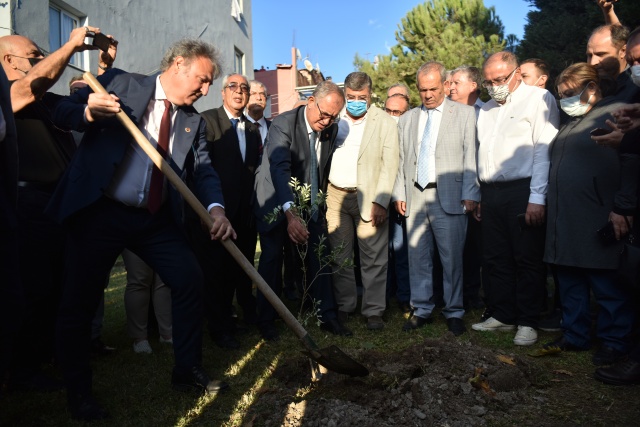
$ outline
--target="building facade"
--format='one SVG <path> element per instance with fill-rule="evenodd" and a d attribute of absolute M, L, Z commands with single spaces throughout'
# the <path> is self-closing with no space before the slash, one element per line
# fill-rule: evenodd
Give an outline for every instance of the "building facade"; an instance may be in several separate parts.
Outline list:
<path fill-rule="evenodd" d="M 251 0 L 191 0 L 187 1 L 159 0 L 10 0 L 0 3 L 0 35 L 17 34 L 23 35 L 33 40 L 46 52 L 54 51 L 67 41 L 70 31 L 77 26 L 91 25 L 119 40 L 117 57 L 114 66 L 128 71 L 148 75 L 158 72 L 161 58 L 170 45 L 177 40 L 185 37 L 202 39 L 215 45 L 220 51 L 223 64 L 223 74 L 238 72 L 253 78 L 253 58 Z M 68 94 L 68 83 L 71 77 L 87 71 L 97 74 L 98 51 L 86 51 L 75 56 L 52 91 L 61 94 Z M 213 83 L 208 96 L 200 99 L 194 106 L 200 111 L 221 105 L 220 79 Z"/>

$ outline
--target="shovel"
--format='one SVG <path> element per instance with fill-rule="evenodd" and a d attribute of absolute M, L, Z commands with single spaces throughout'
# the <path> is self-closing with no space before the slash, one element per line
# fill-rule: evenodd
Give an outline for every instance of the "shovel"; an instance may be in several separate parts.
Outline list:
<path fill-rule="evenodd" d="M 310 358 L 327 369 L 335 372 L 352 376 L 368 376 L 368 369 L 350 357 L 334 345 L 320 349 L 303 327 L 258 273 L 254 267 L 231 240 L 228 239 L 220 242 L 251 279 L 288 326 L 300 340 L 305 348 L 304 353 Z M 213 221 L 208 212 L 184 183 L 126 114 L 121 110 L 116 114 L 119 120 L 132 135 L 138 144 L 175 187 L 185 200 L 199 216 L 210 230 L 213 225 Z M 82 75 L 84 79 L 94 92 L 108 94 L 105 89 L 91 73 L 87 72 Z"/>

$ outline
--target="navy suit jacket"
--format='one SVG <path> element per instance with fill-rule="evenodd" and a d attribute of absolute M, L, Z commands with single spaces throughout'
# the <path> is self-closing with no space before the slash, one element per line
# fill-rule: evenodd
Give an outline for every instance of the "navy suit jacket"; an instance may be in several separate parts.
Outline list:
<path fill-rule="evenodd" d="M 3 68 L 0 65 L 0 105 L 6 124 L 6 132 L 4 140 L 0 141 L 0 217 L 4 225 L 15 226 L 15 214 L 17 198 L 18 164 L 18 157 L 17 134 L 15 122 L 11 104 L 10 90 L 10 86 Z M 8 220 L 11 224 L 6 224 Z"/>
<path fill-rule="evenodd" d="M 266 140 L 261 164 L 256 174 L 256 202 L 253 209 L 256 215 L 258 231 L 265 232 L 269 230 L 285 217 L 281 214 L 278 221 L 268 225 L 264 220 L 264 216 L 289 201 L 295 201 L 293 193 L 289 184 L 293 176 L 301 183 L 310 183 L 310 164 L 311 160 L 308 134 L 304 115 L 306 106 L 301 106 L 277 116 L 272 122 Z M 338 126 L 335 124 L 322 131 L 319 135 L 321 146 L 321 153 L 318 163 L 318 170 L 319 188 L 323 191 L 327 190 L 329 172 Z"/>
<path fill-rule="evenodd" d="M 46 211 L 60 222 L 100 199 L 109 185 L 116 170 L 120 164 L 129 145 L 137 143 L 116 117 L 87 124 L 84 120 L 84 110 L 91 90 L 87 87 L 60 101 L 54 113 L 54 122 L 60 127 L 84 132 L 84 136 L 68 169 L 61 179 Z M 193 107 L 182 106 L 178 108 L 173 128 L 174 140 L 169 164 L 179 176 L 190 184 L 198 198 L 205 207 L 212 203 L 224 204 L 219 179 L 211 164 L 206 145 L 204 121 Z M 147 76 L 129 73 L 115 68 L 97 78 L 107 91 L 118 96 L 122 110 L 138 125 L 155 93 L 156 76 Z M 184 202 L 174 187 L 170 186 L 169 197 L 176 220 L 182 222 Z"/>

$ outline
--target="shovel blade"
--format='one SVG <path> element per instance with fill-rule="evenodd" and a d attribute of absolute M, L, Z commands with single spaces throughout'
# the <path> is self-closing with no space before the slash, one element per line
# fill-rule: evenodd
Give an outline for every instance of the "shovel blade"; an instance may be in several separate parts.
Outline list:
<path fill-rule="evenodd" d="M 369 373 L 368 369 L 353 359 L 341 350 L 336 345 L 332 345 L 326 348 L 313 351 L 303 351 L 303 353 L 327 369 L 334 372 L 347 375 L 354 377 L 360 377 L 367 376 Z"/>

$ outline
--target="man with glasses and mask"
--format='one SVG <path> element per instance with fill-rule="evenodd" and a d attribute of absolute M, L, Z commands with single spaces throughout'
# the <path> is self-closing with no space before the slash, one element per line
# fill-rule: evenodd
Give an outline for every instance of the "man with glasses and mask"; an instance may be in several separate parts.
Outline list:
<path fill-rule="evenodd" d="M 296 178 L 300 184 L 309 184 L 311 204 L 316 202 L 318 190 L 327 191 L 328 177 L 338 127 L 336 122 L 345 104 L 344 92 L 332 81 L 323 81 L 317 85 L 307 104 L 281 114 L 274 119 L 268 133 L 261 164 L 256 177 L 256 190 L 255 211 L 262 252 L 257 270 L 277 295 L 281 293 L 283 248 L 287 237 L 297 245 L 308 244 L 308 252 L 304 261 L 308 267 L 307 276 L 308 296 L 317 306 L 319 318 L 322 322 L 321 328 L 337 335 L 349 336 L 353 333 L 342 325 L 337 316 L 337 311 L 331 283 L 331 271 L 329 265 L 321 268 L 316 250 L 321 235 L 327 235 L 324 207 L 313 209 L 310 216 L 302 221 L 294 205 L 297 200 L 290 185 L 291 179 Z M 278 340 L 279 333 L 274 324 L 277 314 L 262 294 L 258 292 L 258 327 L 266 340 Z M 273 212 L 279 205 L 283 210 L 275 222 L 269 223 L 264 216 Z"/>
<path fill-rule="evenodd" d="M 559 116 L 555 99 L 548 91 L 523 84 L 515 55 L 507 50 L 491 55 L 483 65 L 484 85 L 492 99 L 485 103 L 479 114 L 477 125 L 478 148 L 478 176 L 481 187 L 482 202 L 475 212 L 476 218 L 482 221 L 482 233 L 484 264 L 488 271 L 490 288 L 486 290 L 487 303 L 493 317 L 472 326 L 473 330 L 486 331 L 513 330 L 518 329 L 513 342 L 517 345 L 533 345 L 537 340 L 537 326 L 545 295 L 546 270 L 542 261 L 545 231 L 545 207 L 549 168 L 548 146 L 558 132 Z"/>
<path fill-rule="evenodd" d="M 352 72 L 345 78 L 344 87 L 347 108 L 342 113 L 331 166 L 327 196 L 327 218 L 329 242 L 334 249 L 342 245 L 342 250 L 335 259 L 333 278 L 334 292 L 341 320 L 345 321 L 355 311 L 358 300 L 354 271 L 350 268 L 342 268 L 343 263 L 354 255 L 354 240 L 359 249 L 361 275 L 363 288 L 361 311 L 367 322 L 367 329 L 376 330 L 384 328 L 382 316 L 386 308 L 385 297 L 388 257 L 388 208 L 398 167 L 398 136 L 396 124 L 388 115 L 371 103 L 371 78 L 364 72 Z"/>
<path fill-rule="evenodd" d="M 18 221 L 20 269 L 20 276 L 25 296 L 25 304 L 10 380 L 12 388 L 33 391 L 51 390 L 61 388 L 63 384 L 50 378 L 41 372 L 40 367 L 43 362 L 48 362 L 53 358 L 55 318 L 61 293 L 64 258 L 65 235 L 61 227 L 44 214 L 44 210 L 58 182 L 76 149 L 71 132 L 64 132 L 53 126 L 51 116 L 54 108 L 62 96 L 47 92 L 59 79 L 68 63 L 75 53 L 97 48 L 83 43 L 88 31 L 100 31 L 92 27 L 81 27 L 73 30 L 65 44 L 45 58 L 40 48 L 31 40 L 23 36 L 13 35 L 0 38 L 0 56 L 3 68 L 11 85 L 10 93 L 18 137 Z"/>
<path fill-rule="evenodd" d="M 206 124 L 207 146 L 212 164 L 220 178 L 225 205 L 225 213 L 237 234 L 236 244 L 247 259 L 254 260 L 257 236 L 251 205 L 254 195 L 254 173 L 258 165 L 262 143 L 258 129 L 242 114 L 249 100 L 249 85 L 246 77 L 238 74 L 230 74 L 222 79 L 222 106 L 200 113 Z M 213 341 L 222 348 L 236 348 L 240 346 L 235 337 L 236 325 L 233 316 L 233 298 L 235 293 L 238 304 L 242 308 L 244 323 L 255 324 L 256 312 L 256 302 L 252 292 L 252 282 L 219 241 L 212 241 L 201 232 L 199 219 L 195 218 L 191 223 L 193 231 L 192 238 L 196 244 L 198 257 L 205 276 L 205 314 Z"/>

